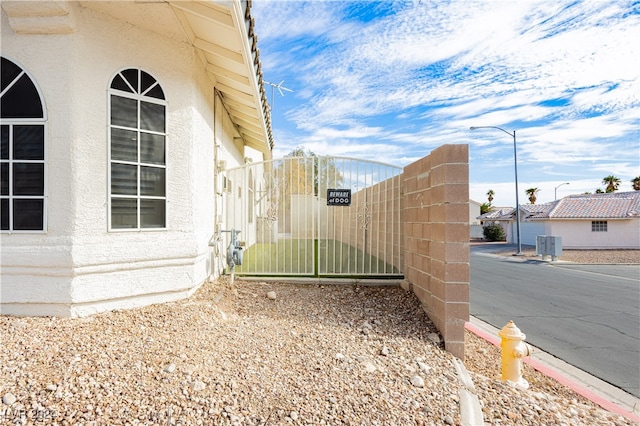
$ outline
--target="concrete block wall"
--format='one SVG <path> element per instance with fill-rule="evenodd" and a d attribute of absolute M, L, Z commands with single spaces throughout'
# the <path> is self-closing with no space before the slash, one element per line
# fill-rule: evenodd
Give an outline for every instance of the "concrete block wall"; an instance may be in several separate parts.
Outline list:
<path fill-rule="evenodd" d="M 352 194 L 351 206 L 347 207 L 332 208 L 334 224 L 341 232 L 336 233 L 335 239 L 355 247 L 382 260 L 387 264 L 392 266 L 401 274 L 403 270 L 402 231 L 401 212 L 402 198 L 401 191 L 402 175 L 398 175 Z M 363 224 L 364 216 L 366 216 L 366 230 Z"/>
<path fill-rule="evenodd" d="M 403 201 L 404 267 L 405 283 L 417 295 L 429 317 L 443 336 L 446 350 L 464 361 L 464 324 L 469 318 L 469 279 L 470 275 L 469 254 L 469 200 L 468 145 L 442 145 L 427 156 L 405 167 L 403 175 Z"/>

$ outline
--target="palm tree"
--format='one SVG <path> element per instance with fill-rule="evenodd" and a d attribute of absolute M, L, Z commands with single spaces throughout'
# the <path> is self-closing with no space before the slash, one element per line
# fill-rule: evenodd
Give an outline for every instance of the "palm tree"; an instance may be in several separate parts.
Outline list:
<path fill-rule="evenodd" d="M 605 193 L 601 188 L 597 188 L 595 192 L 596 194 L 600 194 Z"/>
<path fill-rule="evenodd" d="M 483 214 L 488 213 L 490 210 L 491 212 L 491 204 L 489 203 L 482 203 L 480 206 L 480 213 Z"/>
<path fill-rule="evenodd" d="M 490 188 L 486 194 L 488 197 L 489 204 L 491 204 L 494 198 L 493 196 L 495 195 L 494 191 L 491 189 Z"/>
<path fill-rule="evenodd" d="M 538 188 L 530 188 L 525 191 L 525 192 L 527 195 L 531 204 L 535 204 L 537 197 L 537 193 L 541 190 Z"/>
<path fill-rule="evenodd" d="M 633 185 L 633 189 L 636 191 L 640 191 L 640 176 L 638 176 L 631 180 L 631 181 Z"/>
<path fill-rule="evenodd" d="M 610 175 L 604 178 L 603 177 L 602 183 L 607 186 L 605 191 L 606 193 L 610 193 L 615 192 L 618 188 L 620 184 L 620 179 L 612 175 Z"/>

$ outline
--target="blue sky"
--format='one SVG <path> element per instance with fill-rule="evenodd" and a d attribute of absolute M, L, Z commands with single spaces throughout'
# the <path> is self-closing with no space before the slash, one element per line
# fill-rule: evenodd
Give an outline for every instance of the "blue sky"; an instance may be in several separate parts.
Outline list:
<path fill-rule="evenodd" d="M 620 190 L 632 191 L 630 180 L 640 173 L 640 1 L 609 0 L 568 1 L 550 0 L 441 0 L 423 0 L 392 2 L 254 0 L 252 8 L 265 80 L 291 89 L 282 95 L 267 85 L 275 139 L 274 158 L 280 158 L 300 146 L 317 154 L 346 156 L 405 166 L 444 144 L 469 144 L 470 164 L 470 198 L 485 203 L 488 189 L 495 191 L 494 206 L 515 206 L 513 137 L 496 129 L 469 131 L 469 126 L 498 126 L 517 135 L 519 196 L 521 204 L 528 202 L 524 192 L 527 188 L 540 187 L 537 203 L 553 201 L 556 186 L 558 199 L 569 194 L 604 189 L 602 178 L 613 174 L 622 180 Z"/>

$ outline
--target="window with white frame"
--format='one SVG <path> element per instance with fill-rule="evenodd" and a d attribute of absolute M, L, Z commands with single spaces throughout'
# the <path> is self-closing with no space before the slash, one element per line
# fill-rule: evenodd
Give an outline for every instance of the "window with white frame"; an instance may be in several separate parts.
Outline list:
<path fill-rule="evenodd" d="M 17 231 L 45 231 L 46 200 L 45 195 L 45 111 L 37 88 L 32 80 L 19 65 L 2 56 L 1 61 L 0 111 L 0 230 L 4 232 Z"/>
<path fill-rule="evenodd" d="M 166 227 L 166 104 L 164 92 L 156 79 L 141 69 L 131 69 L 122 70 L 112 80 L 109 91 L 109 213 L 110 230 L 134 229 L 161 229 Z"/>
<path fill-rule="evenodd" d="M 607 221 L 593 221 L 591 222 L 592 226 L 592 232 L 607 232 Z"/>

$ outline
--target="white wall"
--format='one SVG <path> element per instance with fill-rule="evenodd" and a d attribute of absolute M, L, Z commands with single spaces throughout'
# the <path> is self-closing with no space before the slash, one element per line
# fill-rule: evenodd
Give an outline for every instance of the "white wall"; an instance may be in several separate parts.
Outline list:
<path fill-rule="evenodd" d="M 539 235 L 546 235 L 545 233 L 546 231 L 544 223 L 538 222 L 521 222 L 521 243 L 525 245 L 536 245 L 536 237 Z"/>
<path fill-rule="evenodd" d="M 185 41 L 149 32 L 72 3 L 77 13 L 77 32 L 66 35 L 15 35 L 2 11 L 2 53 L 26 69 L 42 91 L 48 114 L 47 161 L 48 228 L 45 233 L 1 234 L 2 254 L 1 313 L 37 315 L 84 315 L 116 307 L 128 307 L 176 299 L 191 294 L 213 271 L 209 241 L 214 232 L 217 205 L 214 186 L 214 89 L 192 47 Z M 108 210 L 107 201 L 108 190 L 107 89 L 114 74 L 122 69 L 140 67 L 156 78 L 164 90 L 167 102 L 167 230 L 139 232 L 108 232 L 107 227 Z M 222 131 L 215 131 L 229 160 L 236 162 L 244 156 L 233 142 L 233 129 L 227 115 Z"/>
<path fill-rule="evenodd" d="M 591 232 L 591 220 L 575 220 L 551 221 L 547 222 L 547 235 L 561 236 L 563 248 L 586 249 L 596 248 L 597 249 L 612 249 L 617 248 L 622 249 L 627 248 L 640 249 L 640 219 L 636 218 L 632 219 L 607 220 L 607 232 Z"/>
<path fill-rule="evenodd" d="M 469 224 L 471 225 L 475 225 L 473 224 L 480 225 L 480 220 L 476 218 L 480 215 L 481 207 L 481 203 L 477 202 L 473 200 L 469 200 Z"/>

